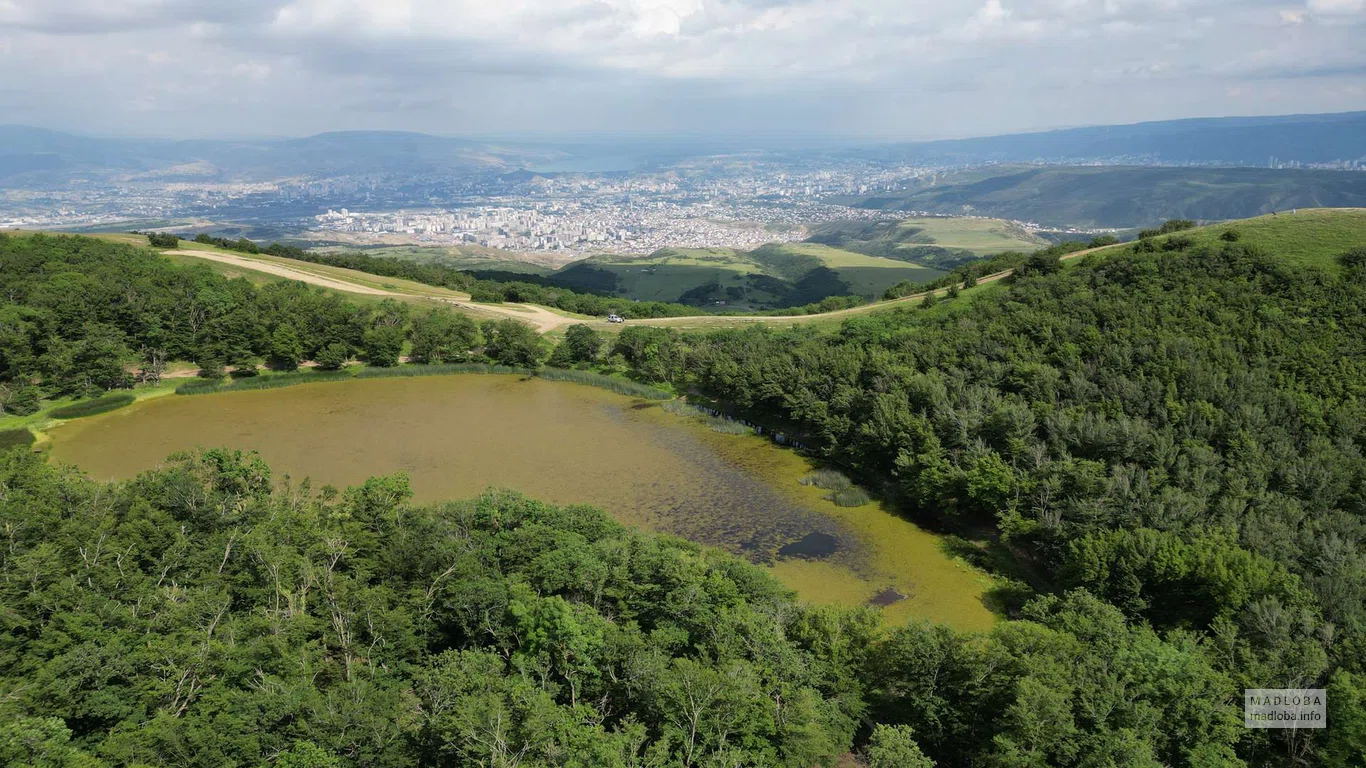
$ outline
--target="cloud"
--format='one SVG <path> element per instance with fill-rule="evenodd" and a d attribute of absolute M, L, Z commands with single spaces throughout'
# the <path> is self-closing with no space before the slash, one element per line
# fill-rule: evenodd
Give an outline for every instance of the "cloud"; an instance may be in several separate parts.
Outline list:
<path fill-rule="evenodd" d="M 1366 11 L 1366 0 L 1308 0 L 1307 5 L 1308 10 L 1313 13 L 1324 14 L 1354 14 Z"/>
<path fill-rule="evenodd" d="M 147 133 L 297 133 L 344 128 L 408 128 L 446 133 L 618 131 L 802 131 L 901 137 L 979 134 L 1058 125 L 1247 111 L 1248 82 L 1320 77 L 1325 88 L 1306 88 L 1291 112 L 1366 108 L 1358 96 L 1365 61 L 1363 0 L 1308 0 L 1300 7 L 1267 0 L 733 0 L 11 0 L 0 2 L 0 118 L 92 131 Z"/>

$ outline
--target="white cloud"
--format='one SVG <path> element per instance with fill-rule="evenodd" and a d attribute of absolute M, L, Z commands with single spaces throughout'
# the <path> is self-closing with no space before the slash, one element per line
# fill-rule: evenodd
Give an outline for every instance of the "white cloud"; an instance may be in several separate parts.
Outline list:
<path fill-rule="evenodd" d="M 1248 109 L 1247 81 L 1321 77 L 1341 86 L 1366 83 L 1363 0 L 1310 0 L 1296 9 L 1239 0 L 747 0 L 40 0 L 0 0 L 0 118 L 91 130 L 294 133 L 348 127 L 414 128 L 444 132 L 594 130 L 823 130 L 900 135 L 986 133 L 1048 125 L 1121 121 Z M 1366 107 L 1349 87 L 1299 90 L 1304 112 Z M 160 119 L 153 123 L 125 108 L 129 93 Z M 219 102 L 256 106 L 224 115 Z"/>
<path fill-rule="evenodd" d="M 1366 0 L 1308 0 L 1307 7 L 1310 12 L 1326 14 L 1351 14 L 1360 13 L 1366 10 Z"/>

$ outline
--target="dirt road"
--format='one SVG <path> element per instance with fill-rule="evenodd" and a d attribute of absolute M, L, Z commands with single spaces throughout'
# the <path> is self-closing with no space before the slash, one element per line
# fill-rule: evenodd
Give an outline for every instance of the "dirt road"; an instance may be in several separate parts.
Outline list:
<path fill-rule="evenodd" d="M 185 249 L 164 251 L 166 255 L 189 256 L 216 262 L 246 270 L 255 271 L 338 291 L 373 296 L 385 296 L 397 298 L 421 298 L 469 310 L 474 313 L 510 318 L 533 326 L 542 334 L 574 320 L 536 305 L 522 304 L 509 305 L 477 304 L 464 297 L 458 298 L 448 295 L 440 295 L 435 288 L 432 294 L 389 290 L 317 274 L 307 270 L 269 261 L 215 251 Z M 455 291 L 441 291 L 459 296 Z"/>
<path fill-rule="evenodd" d="M 514 319 L 532 326 L 542 334 L 584 320 L 557 314 L 539 305 L 527 304 L 492 304 L 474 303 L 466 296 L 442 289 L 432 289 L 432 293 L 396 291 L 330 277 L 280 263 L 215 251 L 187 250 L 171 250 L 162 253 L 200 258 L 340 291 L 373 296 L 388 296 L 398 298 L 420 298 L 453 306 L 473 314 Z M 948 290 L 942 288 L 903 297 L 820 314 L 759 316 L 697 315 L 678 317 L 631 320 L 632 325 L 677 326 L 690 326 L 718 328 L 752 324 L 780 324 L 805 323 L 836 320 L 920 301 L 930 292 L 943 296 Z M 978 278 L 978 285 L 999 281 L 1014 273 L 1012 269 Z M 1122 244 L 1087 249 L 1064 255 L 1061 260 L 1070 260 Z M 590 321 L 590 324 L 608 327 L 605 320 Z"/>
<path fill-rule="evenodd" d="M 845 309 L 816 314 L 798 315 L 748 316 L 740 315 L 698 315 L 678 317 L 632 320 L 631 323 L 665 326 L 680 325 L 697 325 L 712 328 L 730 327 L 746 324 L 779 324 L 806 323 L 841 319 L 852 316 L 870 313 L 923 300 L 926 295 L 933 293 L 941 297 L 947 293 L 947 287 L 926 291 L 891 300 L 880 301 Z M 1119 243 L 1072 252 L 1059 258 L 1063 261 L 1070 260 L 1103 250 L 1126 244 Z M 1006 270 L 978 278 L 977 285 L 999 281 L 1013 274 L 1015 270 Z"/>

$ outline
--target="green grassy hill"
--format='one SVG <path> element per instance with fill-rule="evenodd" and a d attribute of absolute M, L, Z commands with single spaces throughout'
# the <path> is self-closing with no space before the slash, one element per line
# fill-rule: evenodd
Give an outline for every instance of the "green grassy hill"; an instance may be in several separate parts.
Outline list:
<path fill-rule="evenodd" d="M 1048 245 L 1047 241 L 1017 224 L 999 219 L 972 217 L 919 217 L 896 221 L 859 221 L 830 223 L 818 227 L 808 241 L 873 256 L 902 260 L 933 267 L 950 268 L 983 256 L 1009 251 L 1029 252 Z"/>
<path fill-rule="evenodd" d="M 749 252 L 721 248 L 701 249 L 666 248 L 644 257 L 601 255 L 570 265 L 549 276 L 553 282 L 577 290 L 605 292 L 633 299 L 688 303 L 701 306 L 763 309 L 804 305 L 832 296 L 876 296 L 890 286 L 904 280 L 927 283 L 943 275 L 942 271 L 903 260 L 874 256 L 815 243 L 769 244 Z"/>
<path fill-rule="evenodd" d="M 563 257 L 554 265 L 548 266 L 527 256 L 499 249 L 471 245 L 459 246 L 438 246 L 404 245 L 361 248 L 343 247 L 329 250 L 353 251 L 358 250 L 371 256 L 400 259 L 426 264 L 436 264 L 464 270 L 488 271 L 543 276 L 554 271 L 555 267 L 564 262 Z"/>
<path fill-rule="evenodd" d="M 1237 241 L 1253 244 L 1278 258 L 1297 265 L 1315 265 L 1337 271 L 1340 267 L 1336 258 L 1350 249 L 1366 247 L 1366 208 L 1348 209 L 1307 209 L 1221 223 L 1158 238 L 1158 243 L 1177 236 L 1189 236 L 1197 245 L 1220 241 L 1231 232 Z"/>

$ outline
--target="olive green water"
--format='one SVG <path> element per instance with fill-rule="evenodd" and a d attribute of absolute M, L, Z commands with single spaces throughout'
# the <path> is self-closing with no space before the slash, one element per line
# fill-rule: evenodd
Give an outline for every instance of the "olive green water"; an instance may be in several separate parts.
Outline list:
<path fill-rule="evenodd" d="M 471 497 L 489 486 L 509 487 L 555 503 L 591 503 L 627 523 L 726 548 L 767 566 L 805 600 L 822 603 L 862 604 L 889 587 L 909 597 L 883 609 L 891 621 L 919 615 L 962 628 L 984 628 L 994 621 L 981 599 L 991 580 L 945 553 L 932 535 L 874 505 L 846 510 L 822 498 L 824 491 L 797 483 L 812 468 L 802 457 L 758 437 L 718 434 L 695 422 L 663 412 L 658 405 L 575 384 L 506 376 L 469 375 L 349 381 L 236 393 L 162 397 L 99 416 L 69 422 L 51 430 L 53 460 L 75 464 L 100 479 L 122 479 L 158 465 L 171 453 L 203 445 L 257 450 L 277 473 L 342 487 L 382 473 L 407 472 L 418 501 Z M 777 551 L 814 533 L 835 538 L 837 551 L 820 559 L 780 556 Z"/>

